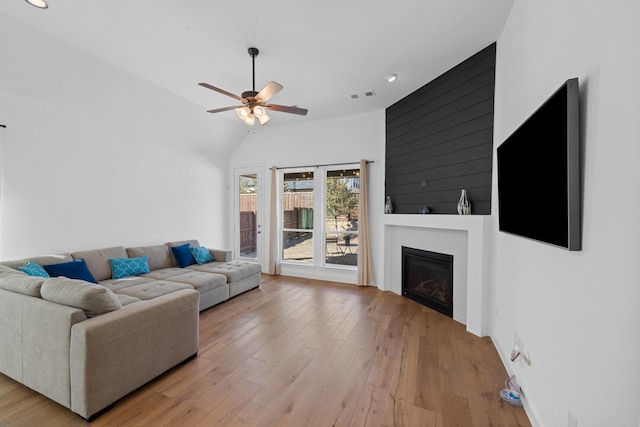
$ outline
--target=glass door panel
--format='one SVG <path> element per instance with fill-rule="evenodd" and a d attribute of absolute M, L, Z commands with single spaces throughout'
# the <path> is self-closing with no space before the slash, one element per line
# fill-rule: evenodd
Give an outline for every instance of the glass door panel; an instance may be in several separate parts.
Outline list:
<path fill-rule="evenodd" d="M 236 210 L 235 227 L 236 231 L 235 242 L 235 248 L 239 258 L 255 260 L 260 261 L 261 237 L 261 181 L 260 177 L 261 173 L 258 169 L 245 168 L 236 170 L 235 176 L 236 194 Z"/>
<path fill-rule="evenodd" d="M 314 263 L 313 254 L 314 202 L 314 173 L 310 170 L 298 172 L 283 173 L 284 182 L 282 204 L 282 245 L 283 251 L 281 260 L 286 261 L 309 263 Z"/>
<path fill-rule="evenodd" d="M 325 205 L 325 264 L 334 265 L 357 266 L 358 232 L 359 174 L 359 169 L 344 169 L 340 170 L 326 170 Z"/>

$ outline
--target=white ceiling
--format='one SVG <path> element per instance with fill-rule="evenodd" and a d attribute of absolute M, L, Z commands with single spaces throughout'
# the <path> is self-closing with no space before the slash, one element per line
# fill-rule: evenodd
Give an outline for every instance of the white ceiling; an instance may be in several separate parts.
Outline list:
<path fill-rule="evenodd" d="M 236 100 L 196 85 L 206 82 L 236 94 L 252 89 L 251 62 L 247 49 L 253 45 L 261 50 L 256 60 L 256 91 L 273 79 L 285 88 L 271 99 L 272 103 L 301 106 L 310 110 L 306 117 L 274 112 L 271 123 L 290 123 L 384 109 L 498 39 L 514 0 L 328 0 L 313 2 L 298 0 L 244 1 L 198 0 L 49 0 L 49 9 L 40 10 L 21 0 L 2 0 L 0 12 L 9 16 L 201 106 L 204 110 L 234 105 Z M 376 97 L 353 100 L 349 95 L 373 90 Z M 392 73 L 400 75 L 396 83 L 386 83 L 385 76 Z M 222 113 L 243 126 L 232 110 Z"/>

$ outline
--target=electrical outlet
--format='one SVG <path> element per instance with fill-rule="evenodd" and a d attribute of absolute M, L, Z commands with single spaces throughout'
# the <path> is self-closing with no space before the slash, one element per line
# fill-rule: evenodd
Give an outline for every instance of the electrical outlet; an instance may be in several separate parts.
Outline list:
<path fill-rule="evenodd" d="M 523 343 L 516 332 L 514 332 L 514 350 L 516 350 L 522 354 L 524 350 Z"/>
<path fill-rule="evenodd" d="M 515 331 L 514 333 L 514 343 L 513 348 L 511 352 L 511 361 L 514 362 L 522 357 L 526 363 L 530 365 L 530 360 L 527 354 L 525 357 L 523 342 Z"/>
<path fill-rule="evenodd" d="M 568 421 L 567 426 L 570 427 L 578 427 L 578 422 L 576 417 L 569 411 L 568 414 Z"/>

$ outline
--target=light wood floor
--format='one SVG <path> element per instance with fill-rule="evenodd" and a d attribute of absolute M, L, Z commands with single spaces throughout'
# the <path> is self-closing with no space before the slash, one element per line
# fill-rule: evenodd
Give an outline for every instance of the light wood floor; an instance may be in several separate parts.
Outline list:
<path fill-rule="evenodd" d="M 500 401 L 499 394 L 507 375 L 491 340 L 467 333 L 463 325 L 403 297 L 371 288 L 286 277 L 263 276 L 262 286 L 200 314 L 200 350 L 197 358 L 172 370 L 117 402 L 115 407 L 93 422 L 92 426 L 215 426 L 461 426 L 466 427 L 531 426 L 524 411 Z M 0 426 L 79 426 L 87 423 L 70 411 L 0 374 Z"/>

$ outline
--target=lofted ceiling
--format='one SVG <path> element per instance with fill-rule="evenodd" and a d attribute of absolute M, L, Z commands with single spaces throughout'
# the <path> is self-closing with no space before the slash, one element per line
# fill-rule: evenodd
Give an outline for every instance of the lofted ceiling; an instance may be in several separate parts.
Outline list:
<path fill-rule="evenodd" d="M 514 0 L 405 0 L 385 1 L 355 0 L 331 0 L 308 2 L 298 0 L 244 1 L 182 0 L 48 0 L 49 9 L 37 9 L 23 0 L 2 0 L 0 12 L 200 106 L 204 110 L 235 105 L 234 99 L 198 86 L 198 82 L 206 82 L 236 94 L 252 89 L 251 59 L 246 50 L 253 45 L 261 50 L 256 62 L 256 91 L 273 79 L 285 88 L 272 99 L 273 103 L 306 107 L 310 112 L 305 116 L 273 112 L 270 126 L 354 114 L 384 109 L 498 39 Z M 232 111 L 216 114 L 240 127 L 245 126 Z M 362 94 L 372 90 L 376 96 L 352 99 L 351 94 Z M 384 77 L 395 72 L 400 78 L 389 84 Z"/>

